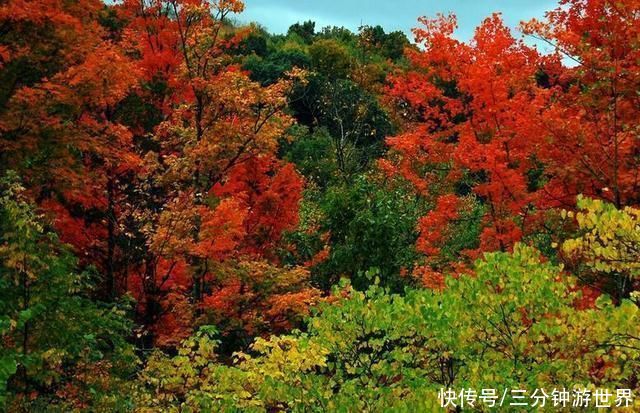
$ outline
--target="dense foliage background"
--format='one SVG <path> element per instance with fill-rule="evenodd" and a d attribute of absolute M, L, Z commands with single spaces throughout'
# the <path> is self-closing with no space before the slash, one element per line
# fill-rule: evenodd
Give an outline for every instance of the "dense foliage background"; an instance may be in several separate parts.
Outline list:
<path fill-rule="evenodd" d="M 411 41 L 402 33 L 363 25 L 356 34 L 342 27 L 319 28 L 311 21 L 297 23 L 284 35 L 272 35 L 258 25 L 238 26 L 232 17 L 245 7 L 240 0 L 124 0 L 106 4 L 98 0 L 6 0 L 0 2 L 0 406 L 7 411 L 438 411 L 441 388 L 599 388 L 640 390 L 640 0 L 565 0 L 542 21 L 523 22 L 519 33 L 553 45 L 553 54 L 541 54 L 504 25 L 499 15 L 488 16 L 468 43 L 454 38 L 455 16 L 422 17 Z"/>

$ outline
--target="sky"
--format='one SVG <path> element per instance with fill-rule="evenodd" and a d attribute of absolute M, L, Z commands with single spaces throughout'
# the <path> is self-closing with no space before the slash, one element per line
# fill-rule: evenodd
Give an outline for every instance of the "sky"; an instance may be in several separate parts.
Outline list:
<path fill-rule="evenodd" d="M 343 26 L 355 31 L 361 24 L 374 26 L 381 25 L 387 32 L 401 30 L 409 35 L 411 28 L 416 26 L 418 16 L 435 16 L 437 12 L 444 13 L 453 12 L 457 15 L 459 28 L 455 36 L 462 40 L 467 40 L 471 37 L 476 26 L 486 17 L 495 12 L 502 12 L 505 22 L 512 27 L 516 27 L 520 21 L 536 17 L 543 17 L 545 11 L 555 8 L 557 0 L 245 0 L 245 13 L 236 17 L 241 23 L 255 21 L 266 27 L 272 33 L 285 33 L 290 25 L 307 20 L 315 21 L 317 30 L 328 25 Z"/>

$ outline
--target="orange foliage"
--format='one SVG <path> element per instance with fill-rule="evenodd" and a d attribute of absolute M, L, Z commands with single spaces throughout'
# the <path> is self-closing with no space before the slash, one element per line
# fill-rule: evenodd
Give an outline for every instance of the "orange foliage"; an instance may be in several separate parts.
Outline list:
<path fill-rule="evenodd" d="M 578 193 L 606 199 L 620 206 L 640 203 L 640 161 L 638 157 L 638 141 L 631 136 L 640 113 L 636 92 L 639 87 L 637 38 L 640 32 L 637 1 L 618 3 L 605 0 L 565 0 L 562 6 L 548 14 L 546 22 L 533 21 L 523 25 L 524 31 L 557 46 L 557 53 L 545 56 L 514 38 L 497 13 L 477 27 L 473 40 L 466 44 L 452 37 L 457 23 L 454 16 L 440 16 L 434 20 L 421 18 L 422 27 L 414 30 L 416 40 L 424 47 L 407 52 L 412 67 L 393 76 L 387 95 L 400 109 L 406 123 L 404 132 L 387 140 L 389 145 L 399 156 L 396 162 L 384 161 L 380 167 L 389 174 L 400 174 L 413 184 L 418 192 L 434 199 L 435 209 L 420 221 L 418 249 L 430 257 L 440 253 L 439 246 L 447 241 L 447 224 L 456 222 L 461 199 L 471 193 L 484 209 L 478 250 L 464 253 L 475 258 L 482 251 L 507 250 L 524 237 L 545 228 L 545 210 L 551 207 L 573 207 Z"/>
<path fill-rule="evenodd" d="M 244 251 L 251 254 L 259 254 L 265 256 L 272 256 L 271 252 L 280 239 L 284 231 L 293 229 L 297 226 L 299 219 L 299 205 L 302 195 L 303 181 L 291 164 L 284 164 L 272 158 L 261 157 L 251 159 L 237 166 L 230 172 L 228 180 L 223 184 L 216 185 L 212 191 L 219 196 L 227 196 L 232 195 L 237 198 L 248 212 L 245 222 L 245 230 L 249 237 L 244 247 Z"/>
<path fill-rule="evenodd" d="M 309 314 L 309 308 L 318 302 L 321 293 L 309 285 L 309 272 L 301 268 L 279 268 L 265 262 L 242 261 L 236 266 L 219 268 L 215 275 L 211 273 L 212 291 L 204 297 L 202 305 L 208 320 L 223 328 L 223 332 L 228 333 L 239 328 L 251 335 L 262 334 L 266 332 L 282 331 L 293 327 Z"/>

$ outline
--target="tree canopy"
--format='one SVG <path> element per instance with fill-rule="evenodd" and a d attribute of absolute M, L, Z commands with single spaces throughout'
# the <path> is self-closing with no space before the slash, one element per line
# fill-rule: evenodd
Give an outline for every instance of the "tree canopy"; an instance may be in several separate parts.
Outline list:
<path fill-rule="evenodd" d="M 552 408 L 571 408 L 566 397 L 580 398 L 592 409 L 611 391 L 609 403 L 623 411 L 639 411 L 640 336 L 640 0 L 563 0 L 543 18 L 522 23 L 516 32 L 497 13 L 486 18 L 469 41 L 459 40 L 455 15 L 419 17 L 412 39 L 378 25 L 364 25 L 355 31 L 339 26 L 320 27 L 313 20 L 294 23 L 285 34 L 272 34 L 258 23 L 239 24 L 245 5 L 241 0 L 7 0 L 0 2 L 0 411 L 129 412 L 488 411 L 479 397 L 481 389 L 528 391 L 525 411 L 536 411 L 544 398 Z M 547 53 L 525 41 L 526 36 L 552 48 Z"/>

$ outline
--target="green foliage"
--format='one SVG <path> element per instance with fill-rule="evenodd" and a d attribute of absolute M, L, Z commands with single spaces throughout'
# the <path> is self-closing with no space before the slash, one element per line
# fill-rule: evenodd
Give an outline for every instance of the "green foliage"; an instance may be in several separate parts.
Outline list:
<path fill-rule="evenodd" d="M 629 207 L 619 210 L 612 204 L 599 200 L 579 197 L 577 205 L 579 210 L 575 215 L 581 236 L 565 241 L 563 245 L 563 251 L 571 257 L 575 258 L 582 264 L 587 267 L 587 272 L 593 274 L 605 274 L 606 288 L 618 298 L 628 298 L 634 289 L 634 283 L 640 276 L 640 209 Z M 562 212 L 563 216 L 574 216 L 572 212 Z M 604 277 L 595 277 L 601 279 Z"/>
<path fill-rule="evenodd" d="M 347 78 L 353 64 L 353 60 L 347 47 L 338 41 L 333 39 L 320 39 L 312 44 L 309 48 L 309 53 L 311 58 L 314 71 L 331 79 L 343 79 Z"/>
<path fill-rule="evenodd" d="M 244 38 L 242 40 L 238 48 L 237 52 L 243 55 L 249 55 L 254 54 L 257 56 L 265 56 L 268 52 L 268 33 L 262 28 L 252 24 L 252 32 Z"/>
<path fill-rule="evenodd" d="M 365 91 L 356 84 L 347 80 L 339 80 L 335 82 L 322 82 L 314 106 L 315 117 L 320 125 L 326 126 L 333 140 L 336 161 L 339 169 L 344 177 L 366 170 L 370 163 L 384 153 L 384 138 L 392 133 L 393 128 L 387 115 L 382 109 L 375 97 Z"/>
<path fill-rule="evenodd" d="M 311 63 L 309 57 L 304 51 L 297 49 L 285 49 L 281 50 L 277 50 L 264 57 L 257 55 L 251 55 L 245 61 L 243 67 L 251 72 L 251 79 L 257 81 L 264 85 L 269 85 L 274 83 L 281 79 L 285 73 L 296 67 L 305 69 L 309 67 Z"/>
<path fill-rule="evenodd" d="M 316 34 L 316 38 L 321 39 L 334 39 L 348 46 L 352 47 L 356 45 L 357 37 L 353 32 L 346 28 L 341 26 L 324 26 L 320 32 Z"/>
<path fill-rule="evenodd" d="M 152 411 L 147 409 L 153 407 L 154 411 L 178 411 L 177 407 L 182 403 L 187 406 L 206 408 L 203 399 L 206 399 L 207 391 L 212 391 L 211 384 L 207 381 L 208 374 L 215 369 L 215 365 L 218 361 L 216 350 L 219 343 L 216 339 L 217 333 L 216 329 L 205 325 L 193 336 L 183 342 L 176 356 L 168 357 L 158 350 L 154 351 L 147 361 L 145 370 L 141 373 L 140 380 L 142 384 L 136 396 L 136 405 L 140 411 Z M 190 409 L 186 411 L 196 411 Z"/>
<path fill-rule="evenodd" d="M 0 354 L 0 397 L 5 398 L 7 389 L 11 395 L 10 406 L 13 402 L 35 409 L 41 404 L 72 408 L 74 403 L 110 403 L 110 391 L 116 391 L 117 377 L 131 372 L 136 365 L 132 347 L 124 340 L 130 331 L 131 326 L 126 317 L 126 306 L 119 304 L 108 305 L 93 301 L 88 294 L 91 290 L 91 273 L 78 273 L 76 259 L 67 247 L 59 242 L 54 233 L 46 228 L 32 206 L 24 199 L 24 192 L 14 175 L 1 182 L 2 194 L 0 201 L 0 332 L 3 344 Z M 31 395 L 30 401 L 19 401 L 24 395 Z M 65 397 L 68 392 L 75 397 Z M 108 379 L 112 373 L 115 380 Z"/>
<path fill-rule="evenodd" d="M 404 49 L 411 44 L 404 33 L 400 31 L 395 31 L 387 34 L 381 26 L 377 25 L 378 26 L 364 26 L 360 28 L 360 37 L 364 47 L 371 48 L 374 53 L 378 53 L 386 58 L 393 60 L 398 60 L 404 56 Z"/>
<path fill-rule="evenodd" d="M 310 20 L 302 23 L 296 23 L 288 28 L 287 36 L 295 35 L 299 36 L 305 43 L 309 44 L 313 41 L 315 34 L 315 22 Z"/>
<path fill-rule="evenodd" d="M 618 308 L 603 298 L 594 309 L 576 310 L 572 302 L 578 297 L 573 280 L 563 277 L 561 268 L 542 262 L 536 250 L 517 244 L 513 254 L 499 253 L 488 254 L 474 266 L 475 274 L 450 278 L 444 291 L 408 290 L 404 296 L 389 294 L 379 287 L 372 287 L 366 292 L 357 292 L 344 283 L 331 301 L 322 307 L 317 315 L 309 320 L 307 332 L 256 341 L 250 353 L 236 355 L 234 366 L 216 365 L 214 356 L 208 358 L 207 373 L 194 386 L 184 385 L 189 381 L 180 379 L 182 354 L 173 358 L 161 357 L 163 367 L 145 370 L 145 383 L 178 383 L 185 396 L 173 401 L 169 410 L 195 411 L 199 408 L 228 411 L 434 411 L 438 405 L 436 398 L 438 388 L 549 388 L 579 385 L 587 387 L 632 388 L 640 357 L 638 337 L 640 309 L 626 301 Z M 156 387 L 155 393 L 145 395 L 148 400 L 163 400 Z"/>
<path fill-rule="evenodd" d="M 365 289 L 374 281 L 367 273 L 367 270 L 374 268 L 380 272 L 382 285 L 398 291 L 402 290 L 409 280 L 401 276 L 402 269 L 410 269 L 417 256 L 413 247 L 417 238 L 416 222 L 422 211 L 420 201 L 400 185 L 385 187 L 376 182 L 374 177 L 356 177 L 352 184 L 331 187 L 320 202 L 324 218 L 320 223 L 322 232 L 328 232 L 330 236 L 330 254 L 328 259 L 317 267 L 315 273 L 318 281 L 323 287 L 328 288 L 335 283 L 340 276 L 348 276 L 356 288 Z"/>
<path fill-rule="evenodd" d="M 376 97 L 366 91 L 353 81 L 341 79 L 334 80 L 318 75 L 312 75 L 304 88 L 299 88 L 295 93 L 293 107 L 296 111 L 300 120 L 310 124 L 314 128 L 325 128 L 331 139 L 332 157 L 336 165 L 336 176 L 347 182 L 355 175 L 367 171 L 374 161 L 385 153 L 384 138 L 390 134 L 394 129 L 388 116 L 379 103 Z"/>
<path fill-rule="evenodd" d="M 317 128 L 311 134 L 307 128 L 298 126 L 291 129 L 293 140 L 284 151 L 286 160 L 294 163 L 301 174 L 321 188 L 326 188 L 335 178 L 337 174 L 337 168 L 332 138 L 326 128 Z"/>

